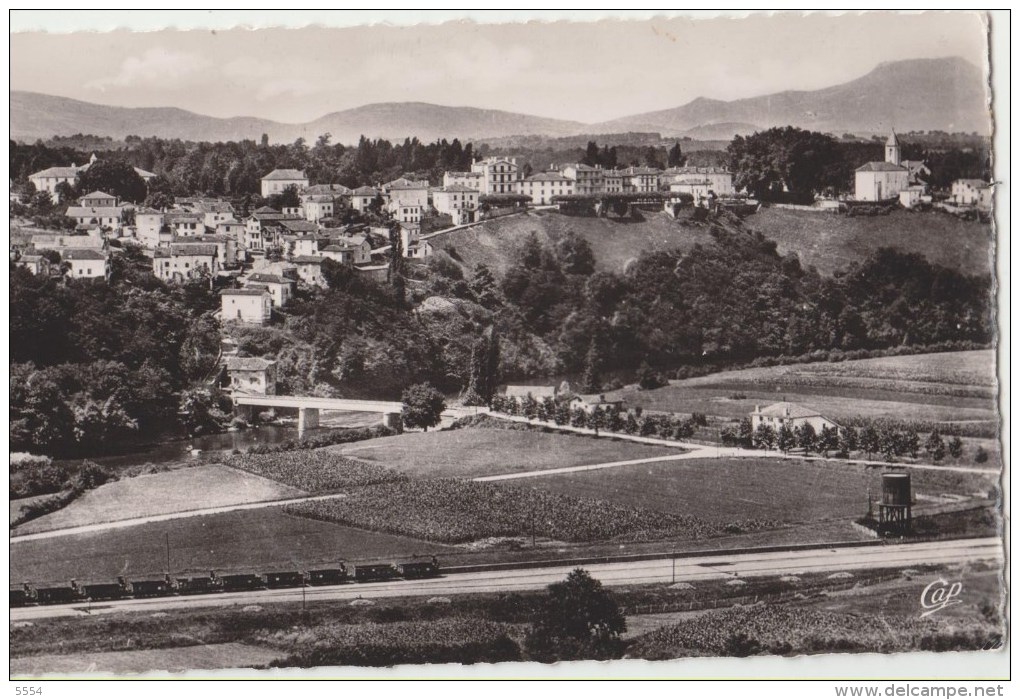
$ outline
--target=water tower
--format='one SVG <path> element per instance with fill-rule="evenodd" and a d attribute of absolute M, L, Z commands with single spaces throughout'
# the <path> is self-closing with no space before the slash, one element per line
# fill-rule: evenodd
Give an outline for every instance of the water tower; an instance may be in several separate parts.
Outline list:
<path fill-rule="evenodd" d="M 903 472 L 887 472 L 882 475 L 882 497 L 878 507 L 879 533 L 903 533 L 910 531 L 912 502 L 911 489 L 911 481 L 909 473 Z"/>

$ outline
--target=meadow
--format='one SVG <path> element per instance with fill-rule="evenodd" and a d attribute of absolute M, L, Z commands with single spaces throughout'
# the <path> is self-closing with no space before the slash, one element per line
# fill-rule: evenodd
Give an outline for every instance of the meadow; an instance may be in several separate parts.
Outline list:
<path fill-rule="evenodd" d="M 825 275 L 846 266 L 848 262 L 865 258 L 879 247 L 897 247 L 906 252 L 920 253 L 931 262 L 969 274 L 990 274 L 993 233 L 991 226 L 977 222 L 968 222 L 941 212 L 913 212 L 897 210 L 886 216 L 857 217 L 766 207 L 745 219 L 745 226 L 777 241 L 779 253 L 796 252 L 805 268 L 812 265 Z"/>
<path fill-rule="evenodd" d="M 194 467 L 132 477 L 109 483 L 87 492 L 64 508 L 30 521 L 12 531 L 12 535 L 22 535 L 64 528 L 192 510 L 255 502 L 278 500 L 304 495 L 302 491 L 278 482 L 219 465 L 200 465 Z"/>
<path fill-rule="evenodd" d="M 881 470 L 842 463 L 756 458 L 687 459 L 665 464 L 635 465 L 604 470 L 535 477 L 528 484 L 550 492 L 582 498 L 598 498 L 623 507 L 646 508 L 669 513 L 690 515 L 708 522 L 727 523 L 745 518 L 798 523 L 850 519 L 862 516 L 867 512 L 869 490 L 877 499 L 881 493 Z M 994 482 L 990 477 L 950 472 L 912 470 L 912 486 L 917 498 L 942 499 L 946 494 L 970 498 L 977 494 L 987 494 Z"/>
<path fill-rule="evenodd" d="M 326 449 L 352 458 L 382 465 L 409 475 L 425 477 L 431 476 L 468 478 L 525 471 L 549 469 L 654 457 L 680 453 L 680 449 L 596 439 L 581 435 L 545 433 L 537 431 L 515 431 L 490 428 L 464 428 L 458 430 L 422 433 L 408 433 L 397 436 L 381 438 Z"/>
<path fill-rule="evenodd" d="M 832 362 L 809 363 L 728 371 L 690 379 L 673 381 L 666 387 L 648 391 L 630 387 L 611 393 L 614 397 L 624 399 L 629 407 L 640 406 L 647 410 L 687 413 L 695 411 L 726 418 L 742 418 L 757 406 L 785 400 L 812 408 L 836 421 L 855 417 L 946 423 L 944 432 L 952 432 L 952 424 L 967 425 L 970 433 L 995 435 L 996 405 L 995 354 L 991 349 Z"/>
<path fill-rule="evenodd" d="M 259 509 L 185 518 L 93 533 L 14 543 L 10 547 L 10 583 L 17 584 L 23 582 L 65 584 L 73 577 L 83 580 L 111 580 L 121 574 L 129 577 L 159 575 L 166 570 L 166 539 L 169 535 L 172 572 L 176 575 L 187 573 L 198 574 L 215 568 L 217 572 L 309 568 L 333 565 L 342 560 L 388 558 L 400 556 L 442 554 L 446 547 L 409 538 L 348 528 L 326 522 L 287 515 L 278 506 Z"/>

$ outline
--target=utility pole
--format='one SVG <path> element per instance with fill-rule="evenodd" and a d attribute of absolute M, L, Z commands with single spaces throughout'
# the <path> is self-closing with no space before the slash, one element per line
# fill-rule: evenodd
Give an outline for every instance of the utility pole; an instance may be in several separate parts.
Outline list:
<path fill-rule="evenodd" d="M 165 533 L 166 553 L 166 571 L 168 576 L 171 572 L 170 565 L 170 556 L 169 533 L 167 532 Z"/>
<path fill-rule="evenodd" d="M 675 573 L 676 575 L 675 568 L 676 554 L 675 549 L 672 553 L 672 583 L 675 584 L 676 582 Z"/>

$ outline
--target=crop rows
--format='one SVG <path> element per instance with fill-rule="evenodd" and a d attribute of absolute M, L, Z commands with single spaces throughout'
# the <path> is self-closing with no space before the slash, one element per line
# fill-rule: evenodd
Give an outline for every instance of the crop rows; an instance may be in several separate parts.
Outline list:
<path fill-rule="evenodd" d="M 490 537 L 536 536 L 560 541 L 585 542 L 619 539 L 636 540 L 668 538 L 697 539 L 721 534 L 726 531 L 744 531 L 776 526 L 772 521 L 756 520 L 724 525 L 712 524 L 695 517 L 614 505 L 604 501 L 499 485 L 444 479 L 423 479 L 375 484 L 350 493 L 347 498 L 325 500 L 288 506 L 287 511 L 293 514 L 366 529 L 410 536 L 436 542 L 457 544 Z"/>
<path fill-rule="evenodd" d="M 298 488 L 309 493 L 327 493 L 385 482 L 401 480 L 407 478 L 398 472 L 388 468 L 351 459 L 327 450 L 295 450 L 279 453 L 234 455 L 225 461 L 229 466 L 239 469 Z"/>

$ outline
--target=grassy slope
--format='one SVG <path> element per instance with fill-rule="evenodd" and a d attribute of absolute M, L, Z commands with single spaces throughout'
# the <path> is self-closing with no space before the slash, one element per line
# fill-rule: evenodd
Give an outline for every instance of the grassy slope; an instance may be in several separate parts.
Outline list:
<path fill-rule="evenodd" d="M 905 420 L 957 421 L 992 421 L 996 416 L 994 393 L 994 352 L 989 350 L 859 360 L 837 363 L 814 363 L 724 372 L 692 379 L 671 382 L 670 386 L 651 391 L 638 391 L 633 387 L 612 393 L 633 405 L 652 410 L 684 412 L 697 411 L 730 418 L 746 416 L 758 404 L 787 400 L 814 408 L 834 419 L 856 416 L 883 417 Z M 741 394 L 747 398 L 729 398 Z"/>
<path fill-rule="evenodd" d="M 501 218 L 464 230 L 436 237 L 431 242 L 438 250 L 448 245 L 453 246 L 470 271 L 476 263 L 485 263 L 499 276 L 505 272 L 516 252 L 531 232 L 535 232 L 543 244 L 552 244 L 570 230 L 586 239 L 592 246 L 598 268 L 621 273 L 627 261 L 637 258 L 642 251 L 692 247 L 697 242 L 707 243 L 712 240 L 705 227 L 682 227 L 660 212 L 641 212 L 646 220 L 639 222 L 626 222 L 588 217 L 570 217 L 550 210 Z"/>
<path fill-rule="evenodd" d="M 226 643 L 137 650 L 66 654 L 50 654 L 11 659 L 11 675 L 22 676 L 37 674 L 62 673 L 78 674 L 87 673 L 114 674 L 130 674 L 157 671 L 183 672 L 188 671 L 263 667 L 281 656 L 280 652 L 250 644 Z"/>
<path fill-rule="evenodd" d="M 17 535 L 153 515 L 253 502 L 283 499 L 302 495 L 301 491 L 274 481 L 219 465 L 203 465 L 191 468 L 129 478 L 108 484 L 88 492 L 65 508 L 29 522 L 13 531 Z"/>
<path fill-rule="evenodd" d="M 549 434 L 537 432 L 478 428 L 467 428 L 451 431 L 407 434 L 328 448 L 354 458 L 384 465 L 416 476 L 469 477 L 600 463 L 669 455 L 681 452 L 676 449 L 595 439 L 583 436 Z"/>
<path fill-rule="evenodd" d="M 866 514 L 868 489 L 874 494 L 881 494 L 881 471 L 843 464 L 756 459 L 698 459 L 659 465 L 638 465 L 614 469 L 534 478 L 528 483 L 554 492 L 575 496 L 598 498 L 617 504 L 691 515 L 715 522 L 726 522 L 748 518 L 775 519 L 791 523 L 855 517 Z M 984 477 L 940 472 L 923 472 L 913 471 L 913 488 L 917 496 L 952 494 L 968 496 L 978 491 L 987 492 L 993 480 Z"/>
<path fill-rule="evenodd" d="M 851 217 L 769 208 L 744 219 L 745 228 L 759 231 L 777 242 L 780 253 L 796 252 L 804 266 L 814 265 L 825 275 L 855 260 L 861 260 L 881 246 L 895 246 L 909 252 L 921 253 L 931 261 L 972 274 L 989 272 L 992 230 L 989 226 L 938 213 L 918 214 L 898 211 L 888 216 L 872 217 Z M 708 243 L 712 240 L 705 226 L 679 224 L 660 212 L 642 212 L 645 221 L 635 222 L 564 216 L 552 210 L 496 219 L 476 227 L 433 238 L 432 243 L 438 249 L 452 245 L 468 268 L 483 262 L 499 274 L 503 273 L 521 244 L 533 230 L 544 244 L 554 242 L 571 230 L 590 242 L 600 269 L 617 272 L 644 250 L 688 249 L 697 243 Z"/>
<path fill-rule="evenodd" d="M 990 226 L 976 222 L 966 222 L 941 212 L 919 213 L 896 211 L 887 216 L 865 217 L 851 217 L 802 211 L 768 208 L 746 218 L 745 226 L 760 231 L 767 237 L 777 241 L 780 253 L 797 252 L 804 266 L 814 265 L 824 274 L 830 274 L 850 261 L 864 258 L 878 247 L 895 246 L 909 252 L 920 253 L 933 262 L 971 274 L 989 273 L 991 268 L 990 249 L 993 232 Z"/>
<path fill-rule="evenodd" d="M 71 578 L 108 580 L 120 575 L 131 577 L 159 574 L 166 569 L 165 535 L 169 534 L 172 569 L 175 575 L 207 571 L 215 568 L 218 572 L 308 568 L 332 565 L 343 559 L 369 559 L 445 552 L 446 547 L 408 538 L 374 533 L 286 515 L 278 507 L 181 519 L 89 534 L 17 543 L 10 546 L 10 583 L 19 583 L 23 581 L 65 583 Z"/>

